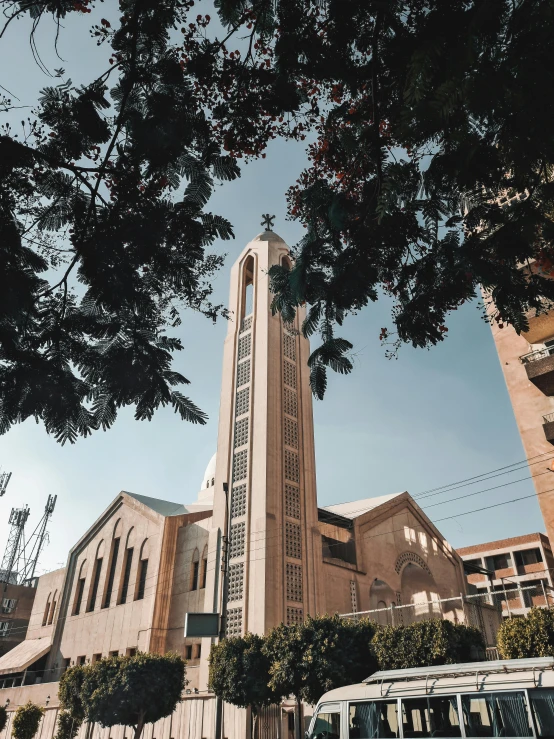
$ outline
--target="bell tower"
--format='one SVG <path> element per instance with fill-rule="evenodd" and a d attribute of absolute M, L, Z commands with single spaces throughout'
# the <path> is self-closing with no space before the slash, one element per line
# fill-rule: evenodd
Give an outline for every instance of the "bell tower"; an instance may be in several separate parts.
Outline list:
<path fill-rule="evenodd" d="M 229 306 L 232 314 L 225 342 L 218 436 L 216 480 L 228 482 L 229 518 L 229 557 L 226 635 L 235 636 L 248 632 L 263 633 L 281 622 L 293 624 L 318 611 L 319 567 L 321 544 L 317 527 L 317 511 L 312 403 L 308 371 L 309 342 L 299 333 L 305 310 L 299 309 L 293 325 L 284 324 L 280 314 L 272 315 L 268 271 L 273 265 L 290 263 L 289 249 L 284 241 L 271 230 L 271 219 L 266 218 L 268 229 L 248 244 L 232 268 Z M 214 501 L 214 527 L 224 530 L 226 505 L 222 484 L 217 484 Z"/>

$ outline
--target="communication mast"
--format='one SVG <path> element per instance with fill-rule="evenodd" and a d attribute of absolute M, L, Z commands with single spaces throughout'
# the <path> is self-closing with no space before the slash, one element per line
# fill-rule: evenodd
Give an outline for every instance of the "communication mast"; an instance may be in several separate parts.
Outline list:
<path fill-rule="evenodd" d="M 24 508 L 17 509 L 13 508 L 9 518 L 9 524 L 11 527 L 6 547 L 0 568 L 0 581 L 7 583 L 18 583 L 19 579 L 19 566 L 24 563 L 25 555 L 25 544 L 24 529 L 30 513 L 29 507 L 26 504 Z"/>
<path fill-rule="evenodd" d="M 32 580 L 34 576 L 38 560 L 44 545 L 48 540 L 48 533 L 46 530 L 47 525 L 51 517 L 55 507 L 57 496 L 53 496 L 49 495 L 43 516 L 29 540 L 26 550 L 26 563 L 21 578 L 21 582 Z"/>
<path fill-rule="evenodd" d="M 55 507 L 57 496 L 49 496 L 42 518 L 27 541 L 25 537 L 25 528 L 30 512 L 28 505 L 20 509 L 12 509 L 9 521 L 11 528 L 0 570 L 0 582 L 15 584 L 30 584 L 34 578 L 39 557 L 48 538 L 47 526 Z"/>
<path fill-rule="evenodd" d="M 4 495 L 11 477 L 12 472 L 4 472 L 0 471 L 0 497 Z"/>

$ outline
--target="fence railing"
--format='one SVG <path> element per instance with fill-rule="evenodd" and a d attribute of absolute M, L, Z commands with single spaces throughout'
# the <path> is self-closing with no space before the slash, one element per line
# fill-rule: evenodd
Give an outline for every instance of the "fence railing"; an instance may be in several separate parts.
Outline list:
<path fill-rule="evenodd" d="M 543 423 L 545 424 L 554 421 L 554 413 L 550 413 L 550 414 L 543 415 Z"/>
<path fill-rule="evenodd" d="M 65 671 L 65 668 L 54 668 L 54 669 L 34 671 L 29 670 L 13 675 L 8 675 L 0 677 L 0 689 L 9 688 L 46 683 L 58 682 Z"/>

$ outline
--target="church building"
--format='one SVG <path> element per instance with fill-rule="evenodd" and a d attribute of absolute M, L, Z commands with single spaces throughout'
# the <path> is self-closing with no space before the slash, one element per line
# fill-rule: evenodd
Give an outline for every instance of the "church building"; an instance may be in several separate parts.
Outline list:
<path fill-rule="evenodd" d="M 229 305 L 231 316 L 225 341 L 217 449 L 208 465 L 194 502 L 167 501 L 162 490 L 152 492 L 152 497 L 122 491 L 70 550 L 66 567 L 40 577 L 25 640 L 0 657 L 0 701 L 8 707 L 10 718 L 0 739 L 9 738 L 14 708 L 30 699 L 46 708 L 39 739 L 53 739 L 58 709 L 57 680 L 68 666 L 88 663 L 110 655 L 176 651 L 187 659 L 187 689 L 174 714 L 145 730 L 144 739 L 215 739 L 215 697 L 208 691 L 208 658 L 213 638 L 189 639 L 184 637 L 185 615 L 192 612 L 220 613 L 226 607 L 225 635 L 234 637 L 248 631 L 263 634 L 279 623 L 296 624 L 312 614 L 373 612 L 380 623 L 400 623 L 433 615 L 464 621 L 463 608 L 454 600 L 436 607 L 432 604 L 467 592 L 461 559 L 407 492 L 381 496 L 369 483 L 363 499 L 319 508 L 317 500 L 312 400 L 308 370 L 309 343 L 300 330 L 305 313 L 300 309 L 293 325 L 285 325 L 279 313 L 272 314 L 268 272 L 271 265 L 290 263 L 289 248 L 279 236 L 269 229 L 248 244 L 232 268 Z M 266 736 L 289 739 L 293 729 L 286 704 L 266 712 Z M 226 739 L 243 739 L 248 736 L 246 711 L 225 706 L 224 721 Z M 94 726 L 85 739 L 127 739 L 131 734 L 125 726 L 108 729 Z M 228 562 L 226 579 L 221 567 Z"/>

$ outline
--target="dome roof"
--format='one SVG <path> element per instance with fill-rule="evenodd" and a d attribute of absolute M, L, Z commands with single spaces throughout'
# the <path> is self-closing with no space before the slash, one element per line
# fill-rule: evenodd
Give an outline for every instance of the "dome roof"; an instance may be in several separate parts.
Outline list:
<path fill-rule="evenodd" d="M 214 453 L 209 462 L 206 468 L 201 484 L 200 488 L 201 490 L 209 486 L 212 487 L 212 479 L 215 478 L 216 466 L 216 453 Z M 206 484 L 209 483 L 209 485 Z"/>
<path fill-rule="evenodd" d="M 257 235 L 252 241 L 260 241 L 264 242 L 275 241 L 285 243 L 283 239 L 277 234 L 275 232 L 266 230 L 266 231 Z"/>

